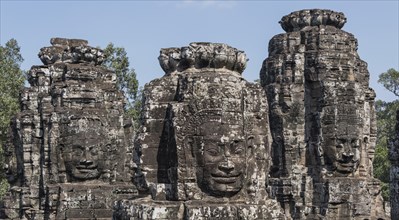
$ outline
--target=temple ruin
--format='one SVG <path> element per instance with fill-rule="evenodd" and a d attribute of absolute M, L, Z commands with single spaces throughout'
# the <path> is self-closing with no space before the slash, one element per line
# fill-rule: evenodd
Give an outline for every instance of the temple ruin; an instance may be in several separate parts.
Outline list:
<path fill-rule="evenodd" d="M 44 65 L 32 67 L 27 77 L 31 87 L 23 90 L 21 94 L 21 111 L 14 120 L 12 137 L 14 144 L 7 149 L 9 157 L 7 174 L 11 187 L 10 192 L 5 198 L 4 214 L 7 219 L 60 219 L 112 217 L 114 200 L 128 198 L 136 192 L 132 181 L 132 167 L 130 163 L 133 153 L 131 122 L 124 118 L 123 104 L 124 100 L 123 94 L 116 88 L 116 74 L 100 66 L 103 59 L 102 51 L 87 45 L 87 41 L 53 38 L 51 42 L 52 46 L 41 49 L 39 56 Z"/>
<path fill-rule="evenodd" d="M 146 85 L 144 91 L 142 123 L 135 142 L 135 162 L 137 166 L 136 174 L 139 194 L 150 195 L 140 199 L 124 202 L 119 208 L 119 214 L 135 219 L 146 218 L 155 219 L 207 219 L 212 218 L 275 219 L 283 217 L 277 202 L 269 199 L 266 190 L 268 168 L 270 167 L 270 132 L 268 126 L 268 107 L 265 93 L 259 85 L 247 82 L 240 76 L 247 63 L 246 54 L 225 44 L 199 43 L 191 43 L 188 47 L 162 49 L 159 59 L 161 66 L 165 72 L 165 76 Z M 156 210 L 166 210 L 161 212 Z"/>
<path fill-rule="evenodd" d="M 272 189 L 278 201 L 283 205 L 286 215 L 294 219 L 317 218 L 324 215 L 327 219 L 363 219 L 372 217 L 379 218 L 384 216 L 383 202 L 379 194 L 380 190 L 379 181 L 373 178 L 372 163 L 376 141 L 376 122 L 374 108 L 375 93 L 369 86 L 369 75 L 366 62 L 362 61 L 357 53 L 357 41 L 352 34 L 341 30 L 346 21 L 344 14 L 328 10 L 301 10 L 283 17 L 280 23 L 286 33 L 274 36 L 269 43 L 269 57 L 264 61 L 261 72 L 261 83 L 267 94 L 270 109 L 271 127 L 273 139 L 272 150 L 273 165 L 270 172 Z"/>
<path fill-rule="evenodd" d="M 101 66 L 104 56 L 101 49 L 91 47 L 86 40 L 51 38 L 51 46 L 40 49 L 39 56 L 44 65 L 32 67 L 28 75 L 31 87 L 23 90 L 20 97 L 21 112 L 13 120 L 10 145 L 5 146 L 7 165 L 6 174 L 11 187 L 0 206 L 0 218 L 9 219 L 357 219 L 389 219 L 381 196 L 380 182 L 373 178 L 373 161 L 376 138 L 375 93 L 369 86 L 369 74 L 366 63 L 357 54 L 357 40 L 352 34 L 341 30 L 347 20 L 343 13 L 326 10 L 315 9 L 297 11 L 283 17 L 280 23 L 286 33 L 275 35 L 269 43 L 269 54 L 261 67 L 259 84 L 248 82 L 241 75 L 246 66 L 247 56 L 243 51 L 225 44 L 197 42 L 187 46 L 161 49 L 158 60 L 165 75 L 144 85 L 140 127 L 134 131 L 130 119 L 124 115 L 124 95 L 117 89 L 115 73 Z M 391 143 L 390 158 L 393 164 L 391 193 L 398 195 L 398 140 Z M 399 216 L 398 197 L 392 196 L 392 216 Z"/>

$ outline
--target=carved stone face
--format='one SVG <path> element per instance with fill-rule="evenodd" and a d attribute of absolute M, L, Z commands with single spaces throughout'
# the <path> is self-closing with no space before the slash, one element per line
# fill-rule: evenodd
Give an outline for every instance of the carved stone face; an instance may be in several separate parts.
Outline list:
<path fill-rule="evenodd" d="M 62 158 L 69 181 L 80 181 L 98 179 L 104 173 L 106 169 L 113 169 L 110 167 L 110 159 L 112 159 L 115 153 L 110 143 L 106 129 L 98 123 L 94 122 L 95 123 L 84 121 L 84 123 L 88 123 L 83 127 L 75 126 L 67 127 L 62 136 L 60 144 L 61 148 Z"/>
<path fill-rule="evenodd" d="M 73 179 L 82 180 L 98 179 L 103 172 L 104 168 L 104 160 L 103 149 L 104 147 L 101 141 L 103 137 L 94 134 L 90 132 L 82 132 L 82 133 L 69 137 L 69 141 L 66 142 L 63 147 L 64 154 L 63 155 L 66 171 Z"/>
<path fill-rule="evenodd" d="M 331 163 L 334 170 L 339 174 L 344 175 L 348 175 L 356 171 L 359 165 L 360 155 L 360 141 L 357 136 L 353 135 L 342 135 L 334 139 L 331 139 L 330 143 L 327 147 L 325 154 L 327 160 Z"/>
<path fill-rule="evenodd" d="M 204 192 L 214 196 L 231 196 L 239 192 L 242 188 L 244 184 L 246 165 L 247 146 L 243 135 L 241 129 L 235 129 L 217 122 L 209 122 L 201 125 L 202 134 L 203 136 L 196 137 L 195 145 L 193 150 L 195 154 L 198 166 L 197 171 L 197 179 L 200 186 Z"/>

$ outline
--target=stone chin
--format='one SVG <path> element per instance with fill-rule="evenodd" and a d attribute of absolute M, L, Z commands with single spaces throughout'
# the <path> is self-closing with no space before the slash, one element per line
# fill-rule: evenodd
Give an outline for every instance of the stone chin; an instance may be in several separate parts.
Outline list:
<path fill-rule="evenodd" d="M 358 159 L 357 161 L 343 162 L 336 162 L 336 172 L 343 174 L 350 174 L 356 171 L 358 167 L 359 163 Z"/>
<path fill-rule="evenodd" d="M 83 180 L 88 180 L 97 179 L 100 177 L 101 173 L 97 168 L 88 169 L 86 168 L 74 168 L 70 174 L 74 179 Z"/>
<path fill-rule="evenodd" d="M 217 197 L 231 197 L 235 195 L 240 192 L 243 186 L 244 178 L 242 174 L 243 173 L 231 174 L 214 174 L 214 173 L 202 180 L 200 184 L 203 191 L 208 194 Z"/>

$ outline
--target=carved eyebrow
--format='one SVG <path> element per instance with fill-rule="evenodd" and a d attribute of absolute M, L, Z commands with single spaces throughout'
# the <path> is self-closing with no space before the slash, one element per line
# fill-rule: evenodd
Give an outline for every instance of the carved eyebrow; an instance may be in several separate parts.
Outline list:
<path fill-rule="evenodd" d="M 245 141 L 242 139 L 234 139 L 236 140 L 233 140 L 229 143 L 233 144 L 242 143 Z"/>
<path fill-rule="evenodd" d="M 234 143 L 240 142 L 244 142 L 244 140 L 242 139 L 235 139 L 231 142 L 236 142 Z"/>
<path fill-rule="evenodd" d="M 81 145 L 75 144 L 71 146 L 74 148 L 78 148 L 82 149 L 85 148 Z"/>
<path fill-rule="evenodd" d="M 206 149 L 207 150 L 215 150 L 220 151 L 221 149 L 217 146 L 211 146 Z"/>
<path fill-rule="evenodd" d="M 207 141 L 220 142 L 220 137 L 205 137 L 201 138 L 201 141 Z"/>
<path fill-rule="evenodd" d="M 220 141 L 216 143 L 218 147 L 219 146 L 220 147 L 225 146 L 226 143 L 220 142 Z"/>

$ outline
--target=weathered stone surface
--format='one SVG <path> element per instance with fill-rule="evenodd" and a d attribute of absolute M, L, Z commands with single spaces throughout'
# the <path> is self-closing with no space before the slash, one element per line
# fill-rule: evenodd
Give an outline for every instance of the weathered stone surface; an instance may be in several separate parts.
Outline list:
<path fill-rule="evenodd" d="M 304 28 L 308 28 L 314 26 L 319 26 L 321 25 L 326 26 L 326 25 L 335 27 L 339 29 L 343 27 L 346 22 L 346 16 L 341 12 L 337 12 L 329 10 L 312 9 L 310 10 L 302 10 L 293 12 L 288 15 L 282 17 L 281 21 L 279 22 L 284 30 L 288 32 L 299 31 Z"/>
<path fill-rule="evenodd" d="M 144 219 L 166 219 L 280 219 L 283 215 L 277 202 L 269 199 L 266 189 L 270 157 L 270 132 L 268 126 L 268 109 L 266 97 L 260 85 L 247 82 L 240 76 L 246 61 L 245 54 L 225 44 L 200 43 L 192 43 L 189 47 L 162 49 L 159 61 L 166 73 L 163 78 L 152 81 L 144 88 L 143 120 L 135 142 L 136 182 L 140 195 L 150 197 L 139 201 L 122 201 L 118 207 L 117 213 L 121 216 Z M 192 67 L 179 68 L 188 50 L 194 59 Z M 228 54 L 227 59 L 217 59 L 220 54 Z M 224 64 L 214 64 L 221 60 Z M 154 129 L 155 125 L 163 129 Z"/>
<path fill-rule="evenodd" d="M 238 73 L 242 73 L 246 66 L 247 59 L 245 53 L 229 46 L 225 44 L 215 43 L 211 44 L 202 42 L 197 43 L 191 43 L 189 46 L 180 48 L 169 48 L 161 49 L 159 58 L 158 59 L 162 68 L 167 75 L 175 71 L 180 72 L 190 69 L 195 69 L 201 71 L 205 68 L 218 69 L 224 69 L 231 70 Z"/>
<path fill-rule="evenodd" d="M 390 141 L 389 148 L 389 158 L 391 162 L 390 179 L 390 192 L 391 212 L 391 216 L 393 220 L 398 220 L 399 218 L 399 109 L 397 112 L 396 119 L 397 119 L 394 139 Z"/>
<path fill-rule="evenodd" d="M 161 49 L 159 62 L 166 75 L 148 83 L 143 92 L 141 126 L 134 136 L 130 120 L 125 118 L 123 112 L 123 95 L 116 89 L 116 74 L 98 65 L 103 61 L 102 50 L 88 46 L 86 40 L 52 38 L 50 47 L 43 48 L 39 55 L 45 65 L 32 67 L 27 78 L 31 86 L 21 92 L 21 112 L 13 122 L 12 145 L 6 145 L 7 175 L 11 188 L 0 207 L 0 218 L 15 219 L 269 219 L 388 219 L 380 193 L 380 182 L 373 178 L 372 164 L 376 139 L 376 123 L 374 105 L 375 93 L 369 86 L 369 75 L 366 64 L 357 54 L 357 41 L 351 34 L 341 30 L 347 19 L 341 12 L 315 9 L 298 11 L 283 17 L 280 23 L 287 33 L 276 35 L 269 43 L 269 57 L 264 61 L 261 72 L 261 85 L 245 81 L 241 76 L 247 61 L 245 53 L 225 44 L 207 43 L 192 43 L 187 47 Z M 399 114 L 398 110 L 397 138 L 390 143 L 392 218 L 397 220 L 399 187 Z"/>
<path fill-rule="evenodd" d="M 58 63 L 92 63 L 97 65 L 102 63 L 104 59 L 104 55 L 101 49 L 88 46 L 88 42 L 85 40 L 74 39 L 56 38 L 52 38 L 51 41 L 52 46 L 42 48 L 38 55 L 42 62 L 47 65 Z"/>
<path fill-rule="evenodd" d="M 51 42 L 53 46 L 42 49 L 39 55 L 45 65 L 32 67 L 28 75 L 28 81 L 32 85 L 21 92 L 21 112 L 17 116 L 13 125 L 13 145 L 8 148 L 7 176 L 11 186 L 11 191 L 5 198 L 3 217 L 14 219 L 24 218 L 31 219 L 75 218 L 112 217 L 113 202 L 119 199 L 131 198 L 137 193 L 131 181 L 133 174 L 132 165 L 132 133 L 129 120 L 124 118 L 124 96 L 116 87 L 116 74 L 98 65 L 102 58 L 101 50 L 87 46 L 87 41 L 53 38 Z"/>
<path fill-rule="evenodd" d="M 375 93 L 369 86 L 369 74 L 366 63 L 360 59 L 357 53 L 357 41 L 352 34 L 339 30 L 347 20 L 342 13 L 325 10 L 314 9 L 297 11 L 283 17 L 280 23 L 287 33 L 274 36 L 269 44 L 269 57 L 264 61 L 260 75 L 262 85 L 267 93 L 270 111 L 270 124 L 273 141 L 272 147 L 271 190 L 273 194 L 284 206 L 286 215 L 291 218 L 298 219 L 326 217 L 328 219 L 344 219 L 385 218 L 378 182 L 373 179 L 372 168 L 376 138 L 376 126 L 374 104 Z M 352 191 L 347 193 L 347 187 Z"/>

